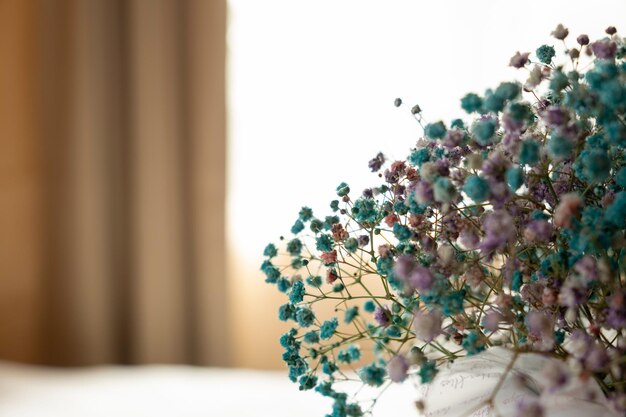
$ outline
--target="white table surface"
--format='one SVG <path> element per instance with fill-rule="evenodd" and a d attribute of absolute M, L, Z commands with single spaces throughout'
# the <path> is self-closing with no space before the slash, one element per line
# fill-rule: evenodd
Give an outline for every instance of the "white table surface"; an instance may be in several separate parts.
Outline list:
<path fill-rule="evenodd" d="M 181 366 L 102 367 L 65 369 L 38 367 L 4 362 L 0 362 L 0 417 L 245 417 L 249 416 L 286 417 L 322 417 L 331 412 L 331 404 L 329 400 L 314 392 L 302 392 L 286 378 L 286 372 L 271 372 L 206 368 Z M 411 386 L 396 386 L 384 393 L 375 410 L 374 416 L 417 417 L 413 402 L 415 392 Z"/>

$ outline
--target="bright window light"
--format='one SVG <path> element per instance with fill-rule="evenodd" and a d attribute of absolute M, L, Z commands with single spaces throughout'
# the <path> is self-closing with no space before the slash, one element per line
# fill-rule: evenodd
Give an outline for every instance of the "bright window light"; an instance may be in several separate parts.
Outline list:
<path fill-rule="evenodd" d="M 543 43 L 560 46 L 549 34 L 559 22 L 568 27 L 571 34 L 567 41 L 572 47 L 578 34 L 587 33 L 592 38 L 601 36 L 606 26 L 619 25 L 626 20 L 626 4 L 623 0 L 592 3 L 580 1 L 450 1 L 284 0 L 229 0 L 229 170 L 228 229 L 230 244 L 239 256 L 254 261 L 260 259 L 263 247 L 283 233 L 287 236 L 301 206 L 309 205 L 319 217 L 330 214 L 328 203 L 335 197 L 334 189 L 343 180 L 354 190 L 377 184 L 377 178 L 367 169 L 367 162 L 380 150 L 390 158 L 405 158 L 422 132 L 409 110 L 413 104 L 420 104 L 426 121 L 446 120 L 463 116 L 458 100 L 467 92 L 480 93 L 504 80 L 525 79 L 528 74 L 508 67 L 509 58 L 517 51 L 532 51 Z M 401 97 L 407 105 L 398 109 L 393 104 L 395 97 Z"/>

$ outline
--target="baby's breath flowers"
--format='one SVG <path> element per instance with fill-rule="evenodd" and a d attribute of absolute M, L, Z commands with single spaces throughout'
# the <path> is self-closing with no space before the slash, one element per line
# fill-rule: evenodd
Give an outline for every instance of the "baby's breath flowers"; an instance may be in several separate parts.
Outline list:
<path fill-rule="evenodd" d="M 480 95 L 472 92 L 461 98 L 460 106 L 469 116 L 468 120 L 438 121 L 424 124 L 424 136 L 404 160 L 388 161 L 381 152 L 368 162 L 371 171 L 379 173 L 380 183 L 359 193 L 340 182 L 327 216 L 317 216 L 307 207 L 302 208 L 284 245 L 268 244 L 261 269 L 269 283 L 288 296 L 278 312 L 279 319 L 294 324 L 280 339 L 290 378 L 304 390 L 313 389 L 335 401 L 331 417 L 359 417 L 370 410 L 337 389 L 339 381 L 355 378 L 376 388 L 414 376 L 423 383 L 431 382 L 440 366 L 463 356 L 476 354 L 497 345 L 517 352 L 539 352 L 562 360 L 562 365 L 546 370 L 549 392 L 562 388 L 570 378 L 594 378 L 617 410 L 626 411 L 626 80 L 626 44 L 613 27 L 607 28 L 607 37 L 591 42 L 585 34 L 578 36 L 575 45 L 567 45 L 569 30 L 560 24 L 552 33 L 558 44 L 540 46 L 534 53 L 516 52 L 509 65 L 529 73 L 526 83 L 504 82 Z M 540 403 L 519 404 L 520 415 L 542 415 Z M 421 109 L 416 105 L 410 111 L 422 124 Z M 396 98 L 394 105 L 401 108 L 404 102 Z"/>

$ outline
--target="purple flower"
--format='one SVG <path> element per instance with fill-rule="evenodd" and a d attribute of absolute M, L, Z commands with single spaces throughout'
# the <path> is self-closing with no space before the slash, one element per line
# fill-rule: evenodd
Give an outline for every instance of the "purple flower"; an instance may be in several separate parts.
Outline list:
<path fill-rule="evenodd" d="M 515 239 L 516 235 L 516 230 L 513 218 L 504 210 L 497 210 L 486 215 L 483 221 L 483 228 L 486 235 L 480 244 L 481 251 L 489 255 L 499 249 L 504 248 L 507 244 Z"/>
<path fill-rule="evenodd" d="M 535 343 L 533 343 L 536 348 L 546 351 L 553 349 L 554 345 L 554 319 L 546 313 L 540 311 L 534 310 L 529 312 L 526 318 L 526 322 L 529 334 L 529 339 Z"/>
<path fill-rule="evenodd" d="M 490 310 L 485 316 L 483 320 L 483 326 L 490 331 L 494 332 L 498 330 L 499 324 L 502 319 L 501 314 L 495 310 Z"/>
<path fill-rule="evenodd" d="M 389 376 L 392 381 L 398 383 L 403 381 L 407 378 L 408 374 L 409 365 L 407 360 L 402 354 L 398 354 L 389 361 L 387 365 L 387 371 Z"/>
<path fill-rule="evenodd" d="M 447 148 L 453 148 L 460 145 L 464 137 L 464 133 L 458 129 L 449 129 L 446 135 L 442 142 L 443 146 Z"/>
<path fill-rule="evenodd" d="M 435 279 L 428 269 L 418 264 L 412 256 L 406 255 L 401 255 L 398 259 L 394 268 L 397 277 L 409 285 L 410 287 L 419 291 L 428 291 L 432 286 Z"/>
<path fill-rule="evenodd" d="M 577 42 L 582 46 L 588 45 L 590 41 L 588 35 L 584 34 L 577 36 Z"/>
<path fill-rule="evenodd" d="M 511 66 L 517 68 L 522 68 L 529 62 L 528 58 L 530 54 L 529 52 L 524 53 L 520 53 L 519 51 L 510 59 L 509 66 Z"/>
<path fill-rule="evenodd" d="M 535 400 L 527 400 L 525 399 L 518 402 L 515 417 L 544 417 L 544 412 L 542 406 Z"/>
<path fill-rule="evenodd" d="M 609 299 L 609 307 L 607 319 L 607 323 L 611 327 L 615 329 L 621 329 L 626 328 L 626 290 L 622 289 L 614 294 Z"/>
<path fill-rule="evenodd" d="M 559 40 L 563 40 L 568 36 L 569 32 L 570 31 L 561 24 L 558 24 L 557 28 L 550 34 L 553 36 L 557 39 Z"/>
<path fill-rule="evenodd" d="M 604 40 L 599 40 L 591 44 L 591 48 L 595 56 L 600 59 L 614 59 L 617 49 L 617 45 L 615 42 L 608 39 L 602 39 Z"/>
<path fill-rule="evenodd" d="M 526 227 L 524 231 L 524 236 L 525 240 L 529 243 L 533 243 L 548 242 L 552 236 L 554 231 L 552 224 L 545 220 L 532 220 Z"/>
<path fill-rule="evenodd" d="M 565 125 L 569 122 L 570 117 L 567 111 L 557 106 L 550 106 L 541 112 L 541 116 L 544 121 L 548 126 L 553 127 L 561 127 Z"/>
<path fill-rule="evenodd" d="M 410 286 L 410 287 L 419 291 L 426 291 L 430 289 L 434 281 L 434 278 L 429 269 L 417 263 L 413 257 L 408 255 L 401 255 L 397 260 L 394 269 L 396 276 L 401 280 Z"/>
<path fill-rule="evenodd" d="M 571 378 L 571 372 L 565 363 L 556 360 L 552 360 L 543 368 L 542 373 L 547 383 L 548 390 L 552 392 L 564 387 L 568 383 Z"/>
<path fill-rule="evenodd" d="M 385 161 L 385 157 L 384 156 L 380 151 L 373 159 L 369 161 L 368 166 L 372 172 L 376 172 L 380 170 Z"/>
<path fill-rule="evenodd" d="M 585 255 L 574 264 L 574 270 L 582 279 L 586 284 L 596 280 L 598 277 L 598 266 L 596 261 L 593 257 L 589 255 Z"/>
<path fill-rule="evenodd" d="M 501 182 L 503 182 L 505 178 L 505 174 L 508 167 L 510 163 L 508 159 L 500 152 L 492 152 L 489 156 L 482 164 L 482 171 L 485 177 Z"/>
<path fill-rule="evenodd" d="M 416 201 L 421 204 L 431 204 L 434 198 L 433 190 L 431 186 L 428 182 L 424 181 L 419 181 L 415 188 L 415 192 L 414 196 Z"/>
<path fill-rule="evenodd" d="M 377 307 L 374 313 L 374 318 L 377 323 L 381 326 L 386 327 L 390 324 L 391 318 L 391 313 L 388 307 L 387 306 L 379 307 L 381 306 Z"/>
<path fill-rule="evenodd" d="M 427 312 L 419 310 L 415 310 L 413 326 L 415 332 L 416 338 L 428 343 L 435 339 L 441 332 L 442 318 L 438 310 L 434 310 Z"/>
<path fill-rule="evenodd" d="M 479 237 L 473 228 L 466 228 L 460 231 L 459 237 L 459 241 L 461 245 L 468 249 L 473 249 L 477 248 L 480 241 Z"/>
<path fill-rule="evenodd" d="M 586 297 L 587 291 L 584 287 L 579 281 L 569 278 L 562 287 L 559 296 L 558 300 L 560 305 L 573 308 L 577 308 L 581 303 L 583 303 Z"/>
<path fill-rule="evenodd" d="M 593 344 L 593 339 L 582 330 L 578 329 L 574 329 L 569 337 L 568 352 L 573 355 L 573 357 L 579 360 L 585 358 L 589 350 L 589 347 Z"/>
<path fill-rule="evenodd" d="M 544 284 L 537 282 L 533 282 L 523 285 L 520 292 L 523 300 L 531 305 L 536 305 L 541 304 L 543 296 Z"/>
<path fill-rule="evenodd" d="M 384 175 L 386 182 L 391 183 L 397 183 L 400 178 L 405 172 L 406 166 L 404 161 L 394 161 L 389 169 L 385 170 Z"/>
<path fill-rule="evenodd" d="M 593 343 L 587 353 L 585 360 L 585 367 L 593 372 L 597 372 L 602 371 L 606 369 L 610 362 L 609 357 L 605 348 L 596 343 Z"/>

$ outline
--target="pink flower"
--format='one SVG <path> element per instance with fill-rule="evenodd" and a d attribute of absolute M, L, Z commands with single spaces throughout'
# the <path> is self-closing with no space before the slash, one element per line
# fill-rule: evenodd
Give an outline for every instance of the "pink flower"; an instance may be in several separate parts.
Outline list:
<path fill-rule="evenodd" d="M 427 312 L 417 310 L 414 314 L 414 318 L 413 327 L 417 338 L 427 343 L 433 340 L 441 333 L 442 317 L 438 310 L 434 310 Z"/>
<path fill-rule="evenodd" d="M 390 378 L 393 382 L 402 382 L 407 378 L 409 366 L 406 358 L 402 354 L 398 354 L 389 361 L 387 365 L 387 371 Z"/>
<path fill-rule="evenodd" d="M 331 265 L 337 262 L 337 252 L 338 251 L 334 250 L 330 252 L 322 252 L 321 256 L 320 257 L 322 261 L 325 265 Z"/>
<path fill-rule="evenodd" d="M 494 332 L 498 330 L 499 322 L 501 321 L 502 317 L 500 313 L 494 310 L 490 310 L 485 316 L 483 320 L 483 326 L 487 329 L 492 332 Z"/>
<path fill-rule="evenodd" d="M 556 208 L 554 214 L 554 224 L 558 227 L 571 227 L 571 222 L 572 218 L 577 216 L 584 203 L 581 197 L 576 193 L 568 193 L 560 197 L 561 201 Z"/>

